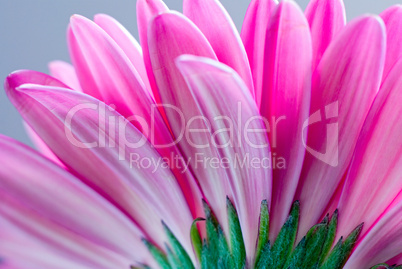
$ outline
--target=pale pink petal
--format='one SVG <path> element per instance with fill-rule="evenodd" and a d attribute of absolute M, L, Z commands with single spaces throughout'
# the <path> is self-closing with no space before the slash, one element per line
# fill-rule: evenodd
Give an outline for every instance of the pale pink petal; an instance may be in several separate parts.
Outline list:
<path fill-rule="evenodd" d="M 151 21 L 158 14 L 169 10 L 162 0 L 137 0 L 137 20 L 139 36 L 140 41 L 143 52 L 143 58 L 152 91 L 156 102 L 161 103 L 160 98 L 152 68 L 148 46 L 148 28 Z M 165 119 L 165 115 L 163 114 L 163 115 Z"/>
<path fill-rule="evenodd" d="M 348 175 L 338 207 L 340 211 L 339 226 L 338 230 L 340 234 L 347 234 L 357 225 L 364 222 L 363 233 L 368 230 L 378 217 L 388 206 L 393 200 L 402 188 L 402 123 L 401 119 L 402 111 L 402 58 L 391 71 L 382 86 L 372 106 L 361 131 L 354 155 L 351 164 Z"/>
<path fill-rule="evenodd" d="M 81 86 L 74 68 L 71 64 L 63 61 L 51 61 L 48 66 L 51 76 L 59 80 L 65 84 L 72 89 L 76 90 L 77 91 L 82 92 Z"/>
<path fill-rule="evenodd" d="M 146 71 L 141 47 L 135 38 L 131 35 L 127 29 L 116 20 L 110 16 L 103 14 L 98 14 L 94 16 L 94 22 L 98 25 L 117 43 L 127 56 L 130 61 L 138 73 L 147 90 L 152 94 L 151 86 L 150 86 Z"/>
<path fill-rule="evenodd" d="M 8 96 L 27 122 L 63 163 L 89 184 L 117 205 L 133 219 L 146 232 L 149 237 L 162 246 L 166 236 L 160 221 L 164 220 L 189 252 L 192 249 L 187 234 L 193 220 L 182 193 L 174 177 L 161 158 L 136 128 L 120 115 L 103 103 L 89 96 L 59 87 L 53 87 L 31 84 L 18 84 L 28 72 L 21 71 L 13 74 L 8 77 L 5 85 Z"/>
<path fill-rule="evenodd" d="M 181 151 L 192 172 L 197 179 L 206 198 L 226 230 L 227 225 L 226 210 L 226 197 L 230 192 L 224 169 L 207 169 L 198 163 L 197 156 L 208 157 L 218 157 L 216 149 L 203 146 L 211 137 L 206 133 L 198 132 L 192 132 L 191 129 L 205 129 L 206 125 L 200 118 L 201 114 L 186 83 L 175 64 L 175 58 L 183 54 L 189 54 L 216 59 L 214 52 L 206 39 L 191 21 L 180 13 L 174 12 L 166 12 L 155 17 L 149 26 L 148 37 L 149 49 L 153 71 L 158 85 L 159 95 L 171 129 Z"/>
<path fill-rule="evenodd" d="M 75 266 L 70 268 L 85 268 L 98 268 L 102 269 L 115 268 L 124 268 L 135 262 L 104 248 L 69 230 L 41 216 L 36 212 L 25 207 L 15 199 L 9 197 L 7 193 L 0 191 L 0 211 L 1 215 L 0 222 L 4 225 L 4 220 L 10 223 L 14 228 L 24 235 L 25 240 L 15 241 L 20 238 L 12 237 L 3 231 L 0 232 L 0 251 L 5 258 L 14 259 L 20 259 L 27 262 L 32 262 L 38 266 L 37 268 L 50 268 L 58 262 L 68 261 L 66 265 L 60 265 L 55 268 L 69 268 L 67 266 Z M 7 233 L 7 224 L 4 229 Z"/>
<path fill-rule="evenodd" d="M 183 13 L 194 22 L 206 37 L 214 50 L 219 61 L 233 68 L 240 76 L 244 81 L 254 99 L 255 96 L 253 82 L 248 57 L 238 32 L 232 20 L 227 12 L 218 0 L 183 0 Z"/>
<path fill-rule="evenodd" d="M 331 42 L 342 29 L 345 25 L 346 21 L 346 15 L 343 0 L 311 0 L 306 9 L 305 14 L 310 26 L 312 38 L 313 50 L 313 59 L 312 70 L 314 71 L 321 59 L 324 53 Z"/>
<path fill-rule="evenodd" d="M 247 10 L 243 25 L 241 32 L 241 36 L 248 58 L 253 78 L 253 82 L 255 91 L 255 100 L 258 107 L 260 107 L 261 101 L 261 97 L 263 90 L 263 66 L 264 62 L 263 60 L 265 52 L 265 42 L 267 29 L 270 21 L 271 15 L 277 4 L 277 0 L 252 0 Z"/>
<path fill-rule="evenodd" d="M 309 120 L 305 124 L 309 128 L 306 146 L 307 150 L 297 193 L 295 198 L 301 201 L 301 217 L 299 235 L 305 234 L 310 227 L 318 222 L 338 186 L 348 167 L 362 126 L 380 85 L 385 56 L 385 28 L 380 18 L 373 16 L 365 16 L 354 20 L 347 25 L 329 46 L 317 68 L 313 76 L 312 85 L 312 94 Z"/>
<path fill-rule="evenodd" d="M 289 214 L 301 170 L 305 153 L 303 142 L 303 124 L 309 113 L 311 88 L 311 71 L 312 49 L 310 32 L 308 23 L 299 7 L 293 1 L 282 1 L 277 7 L 272 16 L 267 30 L 264 57 L 263 88 L 260 112 L 267 120 L 267 129 L 273 155 L 275 159 L 273 173 L 273 187 L 270 224 L 270 238 L 274 240 Z"/>
<path fill-rule="evenodd" d="M 224 167 L 228 176 L 228 180 L 233 194 L 233 199 L 238 212 L 249 264 L 253 263 L 258 233 L 259 211 L 261 202 L 266 199 L 270 205 L 272 182 L 269 143 L 265 132 L 258 131 L 264 129 L 264 124 L 257 107 L 245 84 L 234 70 L 225 65 L 208 58 L 185 55 L 180 57 L 177 63 L 190 88 L 194 95 L 197 105 L 200 109 L 202 114 L 210 124 L 209 134 L 211 138 L 210 145 L 218 149 L 218 161 L 225 160 L 230 163 Z M 253 158 L 261 163 L 254 166 L 247 164 L 242 168 L 237 165 L 247 158 Z M 241 130 L 247 128 L 244 132 L 235 134 L 235 130 Z"/>
<path fill-rule="evenodd" d="M 69 43 L 72 59 L 82 86 L 83 92 L 92 95 L 101 100 L 109 105 L 113 105 L 118 112 L 126 117 L 132 116 L 137 103 L 137 95 L 133 92 L 140 92 L 143 98 L 150 98 L 148 93 L 138 73 L 124 52 L 109 35 L 96 24 L 88 19 L 78 15 L 73 15 L 70 20 L 71 32 L 69 35 Z M 91 81 L 94 83 L 88 84 L 83 84 L 82 79 L 85 75 L 84 82 Z M 89 81 L 87 76 L 92 77 Z M 98 94 L 91 94 L 95 91 Z M 80 58 L 77 62 L 76 58 Z"/>
<path fill-rule="evenodd" d="M 23 122 L 24 127 L 28 135 L 38 151 L 40 152 L 46 157 L 57 164 L 58 165 L 65 168 L 64 164 L 61 162 L 49 148 L 35 132 L 27 123 Z"/>
<path fill-rule="evenodd" d="M 400 254 L 402 249 L 402 191 L 397 198 L 398 202 L 393 204 L 381 217 L 362 239 L 358 243 L 351 256 L 345 265 L 344 269 L 366 268 L 370 268 L 370 267 L 388 260 Z"/>
<path fill-rule="evenodd" d="M 386 26 L 387 38 L 387 45 L 385 65 L 383 79 L 384 81 L 390 71 L 396 63 L 402 56 L 402 51 L 401 47 L 402 41 L 402 5 L 396 5 L 389 8 L 382 13 L 380 15 L 384 22 Z"/>
<path fill-rule="evenodd" d="M 2 165 L 0 171 L 0 189 L 17 200 L 26 207 L 35 211 L 47 219 L 51 220 L 72 231 L 129 259 L 140 260 L 147 257 L 147 250 L 140 240 L 144 236 L 132 222 L 116 208 L 107 201 L 65 170 L 44 158 L 28 147 L 12 139 L 0 135 L 0 161 Z M 102 225 L 94 225 L 94 223 L 102 223 Z M 131 251 L 136 248 L 136 252 Z"/>

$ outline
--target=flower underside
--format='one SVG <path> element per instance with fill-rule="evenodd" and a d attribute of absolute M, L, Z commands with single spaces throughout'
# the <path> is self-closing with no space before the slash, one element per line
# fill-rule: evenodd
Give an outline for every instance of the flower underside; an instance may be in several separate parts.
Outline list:
<path fill-rule="evenodd" d="M 227 198 L 228 223 L 229 227 L 228 236 L 226 236 L 211 209 L 206 202 L 203 203 L 206 219 L 198 218 L 193 223 L 190 233 L 194 251 L 202 269 L 244 269 L 248 268 L 269 269 L 338 269 L 343 267 L 357 242 L 363 227 L 363 223 L 356 227 L 345 240 L 342 236 L 333 247 L 338 221 L 338 209 L 331 216 L 327 215 L 320 223 L 312 227 L 295 247 L 300 211 L 300 205 L 298 201 L 294 202 L 290 214 L 273 244 L 269 241 L 269 216 L 267 200 L 262 201 L 260 213 L 259 230 L 255 261 L 252 266 L 246 262 L 246 253 L 239 220 L 236 210 L 229 198 Z M 164 269 L 196 269 L 188 254 L 167 225 L 163 223 L 170 245 L 166 245 L 166 251 L 161 250 L 146 239 L 142 240 L 160 267 Z M 206 231 L 206 238 L 202 241 L 197 228 L 197 222 L 205 221 Z M 369 269 L 402 269 L 402 265 L 388 265 L 384 263 L 374 266 Z M 131 269 L 147 269 L 152 267 L 145 265 L 131 266 Z"/>

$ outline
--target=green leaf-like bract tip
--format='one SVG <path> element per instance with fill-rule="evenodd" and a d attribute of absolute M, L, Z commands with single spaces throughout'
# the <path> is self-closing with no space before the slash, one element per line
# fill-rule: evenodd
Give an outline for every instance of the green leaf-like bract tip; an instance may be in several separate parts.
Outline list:
<path fill-rule="evenodd" d="M 273 244 L 269 241 L 269 208 L 266 200 L 262 201 L 261 206 L 256 249 L 255 263 L 253 267 L 246 263 L 246 254 L 242 231 L 237 212 L 231 200 L 227 197 L 228 226 L 227 237 L 209 205 L 203 200 L 205 219 L 201 218 L 196 219 L 191 226 L 190 235 L 192 244 L 201 269 L 247 269 L 251 268 L 262 269 L 341 269 L 347 261 L 356 243 L 363 228 L 363 224 L 356 227 L 344 241 L 342 236 L 333 248 L 338 221 L 338 211 L 336 210 L 332 216 L 327 215 L 322 222 L 312 227 L 295 247 L 300 215 L 300 205 L 298 201 L 294 202 L 288 218 L 279 233 Z M 186 251 L 167 225 L 162 222 L 168 240 L 163 251 L 147 240 L 142 240 L 161 269 L 192 269 L 197 268 Z M 196 225 L 201 221 L 205 221 L 206 238 L 202 239 Z M 369 269 L 402 269 L 402 266 L 389 266 L 385 264 L 379 264 Z M 132 265 L 130 269 L 151 269 L 146 265 Z"/>

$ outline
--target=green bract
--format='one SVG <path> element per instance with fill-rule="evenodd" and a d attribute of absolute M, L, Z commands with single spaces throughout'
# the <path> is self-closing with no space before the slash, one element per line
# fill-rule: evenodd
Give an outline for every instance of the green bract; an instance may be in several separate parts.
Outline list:
<path fill-rule="evenodd" d="M 288 218 L 282 227 L 273 245 L 269 239 L 269 215 L 268 204 L 266 200 L 261 202 L 259 230 L 255 261 L 251 264 L 247 264 L 245 248 L 240 224 L 237 212 L 231 201 L 227 198 L 228 223 L 229 230 L 226 236 L 208 204 L 203 202 L 206 219 L 199 218 L 194 221 L 190 232 L 191 239 L 200 269 L 246 269 L 250 268 L 259 269 L 339 269 L 343 267 L 350 255 L 359 237 L 363 224 L 355 228 L 346 239 L 341 238 L 334 244 L 338 220 L 338 209 L 331 217 L 327 215 L 322 222 L 312 227 L 304 237 L 296 245 L 296 239 L 300 214 L 300 205 L 298 201 L 294 202 Z M 163 223 L 169 242 L 165 247 L 165 252 L 160 249 L 147 240 L 143 240 L 155 260 L 162 269 L 189 269 L 198 268 L 192 261 L 188 254 L 168 227 Z M 201 221 L 205 221 L 206 233 L 206 238 L 202 241 L 196 224 Z M 402 269 L 402 266 L 390 266 L 386 264 L 379 264 L 369 269 Z M 140 269 L 151 268 L 145 265 L 132 266 L 132 269 Z"/>

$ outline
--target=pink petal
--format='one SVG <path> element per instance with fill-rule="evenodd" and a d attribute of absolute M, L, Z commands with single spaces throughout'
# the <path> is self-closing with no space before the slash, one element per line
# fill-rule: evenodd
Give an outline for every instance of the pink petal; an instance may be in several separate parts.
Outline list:
<path fill-rule="evenodd" d="M 74 37 L 77 41 L 81 41 L 80 48 L 82 52 L 85 52 L 87 63 L 91 70 L 91 74 L 96 80 L 97 86 L 104 99 L 105 102 L 117 105 L 116 110 L 131 121 L 148 139 L 157 149 L 162 156 L 173 160 L 176 155 L 181 160 L 181 155 L 176 147 L 169 131 L 165 124 L 163 119 L 156 106 L 152 96 L 143 86 L 141 80 L 138 76 L 132 64 L 127 61 L 127 57 L 114 41 L 109 38 L 99 27 L 92 22 L 84 18 L 76 16 L 72 18 L 71 26 L 74 32 Z M 171 161 L 173 171 L 181 186 L 193 213 L 198 214 L 202 213 L 202 196 L 194 178 L 193 178 L 189 170 L 183 171 Z M 105 17 L 98 17 L 104 27 L 110 27 L 110 23 L 105 26 Z M 93 44 L 99 44 L 99 51 L 93 48 Z"/>
<path fill-rule="evenodd" d="M 303 142 L 303 123 L 308 117 L 310 104 L 311 84 L 311 67 L 312 51 L 311 38 L 308 23 L 299 7 L 293 1 L 282 1 L 277 7 L 271 18 L 267 31 L 264 56 L 263 89 L 260 112 L 268 121 L 267 129 L 274 158 L 283 164 L 273 167 L 273 187 L 271 211 L 270 234 L 271 240 L 275 238 L 288 216 L 293 200 L 301 170 L 305 153 Z"/>
<path fill-rule="evenodd" d="M 255 91 L 255 99 L 258 107 L 260 107 L 263 88 L 263 67 L 264 61 L 263 61 L 265 50 L 265 42 L 267 29 L 270 21 L 271 15 L 277 4 L 277 0 L 252 0 L 247 10 L 241 33 L 241 37 L 247 54 L 251 69 Z"/>
<path fill-rule="evenodd" d="M 137 102 L 136 97 L 132 92 L 141 92 L 144 98 L 150 98 L 149 94 L 146 90 L 144 85 L 138 73 L 133 66 L 124 52 L 109 35 L 93 22 L 81 16 L 75 15 L 71 17 L 71 31 L 69 35 L 69 44 L 74 65 L 76 69 L 84 92 L 98 98 L 108 104 L 114 105 L 119 113 L 126 117 L 132 116 Z M 85 84 L 89 81 L 94 83 Z M 91 93 L 96 92 L 96 94 Z"/>
<path fill-rule="evenodd" d="M 195 133 L 188 130 L 193 129 L 206 129 L 205 123 L 199 118 L 202 114 L 198 108 L 190 90 L 188 88 L 174 61 L 177 57 L 183 54 L 191 54 L 216 59 L 214 53 L 207 40 L 191 21 L 182 15 L 176 12 L 167 12 L 156 16 L 149 26 L 148 37 L 148 41 L 149 49 L 153 71 L 158 85 L 159 95 L 175 140 L 191 170 L 199 182 L 201 188 L 207 200 L 210 204 L 224 227 L 227 228 L 226 207 L 226 195 L 230 195 L 230 190 L 225 179 L 226 175 L 224 169 L 214 169 L 210 168 L 206 169 L 201 165 L 197 163 L 197 156 L 212 157 L 218 157 L 216 149 L 207 147 L 197 147 L 210 140 L 210 135 L 200 132 Z"/>
<path fill-rule="evenodd" d="M 344 269 L 365 268 L 370 268 L 370 267 L 388 260 L 400 254 L 401 254 L 402 244 L 402 191 L 397 199 L 399 202 L 396 203 L 386 211 L 378 221 L 359 242 L 348 261 L 345 265 Z"/>
<path fill-rule="evenodd" d="M 332 40 L 336 37 L 345 25 L 346 21 L 345 7 L 344 6 L 343 0 L 311 0 L 306 9 L 305 14 L 310 26 L 311 30 L 313 49 L 313 61 L 312 70 L 314 71 Z"/>
<path fill-rule="evenodd" d="M 156 103 L 161 103 L 161 101 L 157 87 L 154 74 L 153 74 L 151 62 L 150 55 L 148 47 L 148 28 L 151 21 L 158 14 L 169 10 L 162 0 L 137 0 L 137 20 L 139 36 L 140 41 L 143 52 L 143 58 L 149 80 Z M 163 115 L 165 119 L 165 115 L 163 114 Z"/>
<path fill-rule="evenodd" d="M 35 132 L 29 125 L 24 122 L 23 124 L 28 135 L 35 146 L 37 150 L 50 160 L 54 162 L 61 167 L 65 167 L 63 163 L 59 160 L 49 148 Z"/>
<path fill-rule="evenodd" d="M 329 202 L 348 167 L 362 126 L 380 85 L 385 55 L 385 32 L 384 25 L 378 17 L 372 16 L 364 16 L 349 23 L 329 46 L 315 72 L 312 82 L 312 97 L 310 110 L 311 115 L 307 124 L 309 129 L 306 155 L 304 161 L 301 177 L 295 199 L 299 199 L 302 205 L 299 235 L 305 234 L 310 227 L 318 222 Z M 321 113 L 325 116 L 325 120 L 321 118 Z"/>
<path fill-rule="evenodd" d="M 194 22 L 207 38 L 215 52 L 219 61 L 233 68 L 240 76 L 244 81 L 250 91 L 251 95 L 255 97 L 253 82 L 249 63 L 247 55 L 239 34 L 231 18 L 219 1 L 215 0 L 183 0 L 183 13 Z"/>
<path fill-rule="evenodd" d="M 401 47 L 402 39 L 402 5 L 396 5 L 391 7 L 386 10 L 380 15 L 384 22 L 386 26 L 387 38 L 387 45 L 385 65 L 384 71 L 383 80 L 384 81 L 392 68 L 402 56 L 402 51 Z"/>
<path fill-rule="evenodd" d="M 401 265 L 402 263 L 402 252 L 397 256 L 393 257 L 391 260 L 387 261 L 387 264 L 394 265 L 394 264 L 399 265 Z"/>
<path fill-rule="evenodd" d="M 180 189 L 174 177 L 166 166 L 161 158 L 137 129 L 112 109 L 92 97 L 59 87 L 54 87 L 30 84 L 19 84 L 26 76 L 30 77 L 30 72 L 23 71 L 10 75 L 7 79 L 5 87 L 10 99 L 28 123 L 63 163 L 83 179 L 129 215 L 155 242 L 163 246 L 165 235 L 160 221 L 164 220 L 189 252 L 191 247 L 187 234 L 192 222 L 192 218 Z M 48 76 L 48 84 L 55 83 Z M 159 160 L 159 165 L 151 162 Z M 147 163 L 141 165 L 142 160 Z"/>
<path fill-rule="evenodd" d="M 233 131 L 245 128 L 249 130 L 264 129 L 264 125 L 256 105 L 246 86 L 237 73 L 229 67 L 208 58 L 185 55 L 180 57 L 177 63 L 190 88 L 194 95 L 197 104 L 206 120 L 210 123 L 209 135 L 211 136 L 211 147 L 216 147 L 218 151 L 218 160 L 228 160 L 230 164 L 225 168 L 227 176 L 233 195 L 233 199 L 238 212 L 249 263 L 252 264 L 258 235 L 259 211 L 261 201 L 266 200 L 270 203 L 272 183 L 269 143 L 265 133 L 253 131 L 235 138 Z M 247 165 L 240 169 L 235 167 L 237 162 L 248 157 L 266 161 L 267 166 L 258 166 Z M 250 122 L 252 118 L 256 119 Z"/>
<path fill-rule="evenodd" d="M 142 234 L 131 221 L 112 205 L 69 173 L 41 156 L 30 148 L 14 140 L 0 135 L 0 145 L 2 149 L 0 153 L 0 161 L 2 165 L 0 172 L 0 189 L 17 199 L 21 203 L 39 213 L 47 219 L 51 220 L 88 239 L 128 258 L 140 260 L 148 255 L 141 241 Z M 102 225 L 94 225 L 94 223 L 102 223 Z M 135 253 L 130 250 L 139 249 Z M 22 164 L 24 169 L 20 169 Z"/>
<path fill-rule="evenodd" d="M 66 62 L 62 61 L 51 61 L 48 66 L 51 76 L 59 80 L 74 90 L 82 92 L 81 86 L 74 68 L 72 65 Z"/>
<path fill-rule="evenodd" d="M 368 230 L 378 217 L 388 206 L 402 189 L 402 123 L 401 119 L 402 111 L 402 67 L 402 58 L 390 72 L 388 77 L 384 82 L 372 106 L 362 129 L 351 164 L 346 182 L 341 199 L 338 206 L 340 211 L 339 226 L 338 231 L 342 234 L 348 234 L 354 227 L 363 222 L 366 223 L 362 233 Z"/>
<path fill-rule="evenodd" d="M 141 47 L 135 38 L 131 35 L 127 29 L 116 20 L 110 16 L 103 14 L 97 14 L 94 18 L 94 22 L 102 28 L 117 44 L 125 53 L 139 75 L 147 90 L 152 94 L 151 86 L 150 86 L 146 71 Z"/>
<path fill-rule="evenodd" d="M 36 212 L 25 207 L 16 200 L 9 197 L 6 193 L 1 191 L 0 202 L 0 211 L 1 215 L 0 222 L 3 228 L 0 234 L 0 250 L 5 257 L 22 265 L 25 261 L 31 267 L 30 263 L 36 264 L 37 268 L 98 268 L 102 269 L 115 268 L 124 268 L 135 262 L 115 253 L 88 240 L 83 236 L 78 235 L 71 231 L 41 216 Z M 12 224 L 13 230 L 6 229 Z M 18 233 L 15 235 L 9 233 L 11 232 Z M 56 264 L 63 262 L 63 265 Z M 93 221 L 91 226 L 95 226 Z"/>

